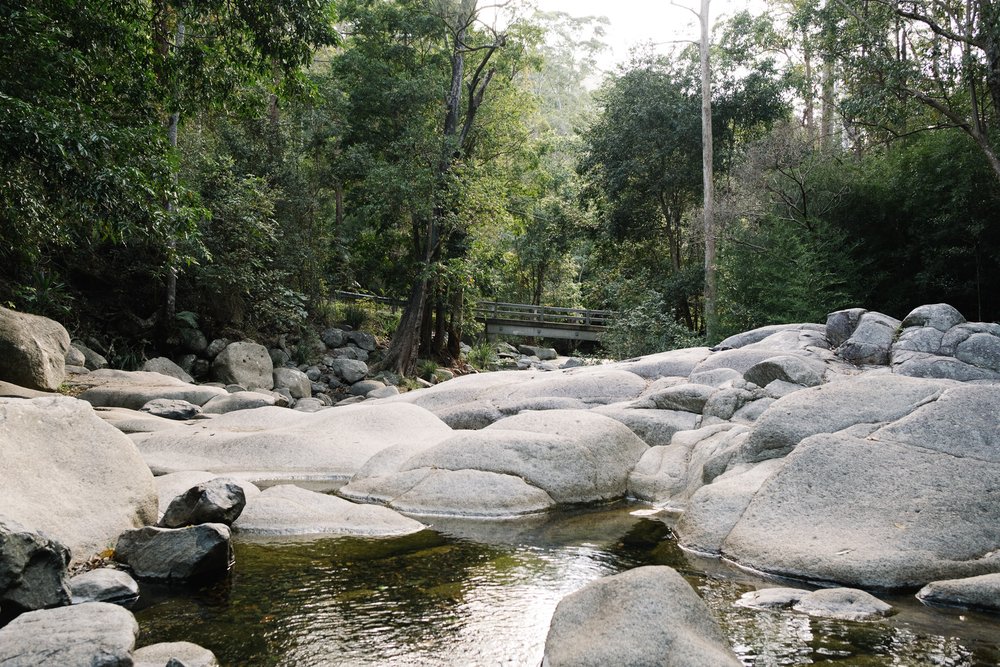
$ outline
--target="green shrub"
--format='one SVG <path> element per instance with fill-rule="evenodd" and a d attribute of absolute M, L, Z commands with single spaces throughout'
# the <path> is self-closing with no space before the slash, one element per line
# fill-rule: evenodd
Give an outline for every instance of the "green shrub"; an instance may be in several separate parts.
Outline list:
<path fill-rule="evenodd" d="M 439 366 L 435 361 L 426 359 L 421 359 L 417 361 L 416 370 L 417 376 L 428 381 L 432 381 L 435 373 Z"/>
<path fill-rule="evenodd" d="M 602 334 L 600 342 L 609 355 L 618 359 L 646 355 L 676 349 L 699 346 L 704 343 L 703 339 L 676 320 L 672 312 L 666 307 L 660 294 L 649 289 L 641 301 L 635 305 L 620 312 L 610 325 L 607 331 Z"/>
<path fill-rule="evenodd" d="M 496 368 L 497 357 L 494 344 L 487 340 L 483 340 L 472 346 L 467 356 L 468 363 L 478 370 L 492 370 Z"/>

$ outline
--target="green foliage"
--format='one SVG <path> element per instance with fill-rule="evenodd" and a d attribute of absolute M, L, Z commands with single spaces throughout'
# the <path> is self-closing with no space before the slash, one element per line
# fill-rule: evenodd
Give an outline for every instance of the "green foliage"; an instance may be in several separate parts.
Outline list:
<path fill-rule="evenodd" d="M 497 356 L 494 344 L 487 340 L 482 340 L 473 345 L 467 355 L 467 361 L 475 368 L 482 371 L 491 370 L 495 370 L 497 361 Z"/>
<path fill-rule="evenodd" d="M 52 318 L 65 323 L 73 310 L 75 298 L 69 291 L 67 285 L 56 275 L 49 271 L 40 270 L 33 272 L 30 283 L 20 285 L 15 287 L 12 292 L 11 308 Z"/>
<path fill-rule="evenodd" d="M 197 329 L 198 327 L 197 315 L 193 312 L 189 311 L 180 311 L 175 314 L 175 320 L 182 326 L 192 329 Z"/>
<path fill-rule="evenodd" d="M 720 337 L 723 337 L 769 324 L 811 322 L 825 322 L 827 313 L 859 303 L 852 284 L 856 265 L 849 257 L 850 247 L 845 236 L 825 223 L 818 222 L 813 230 L 771 216 L 752 222 L 745 220 L 730 226 L 719 254 L 719 275 L 720 279 L 719 310 Z"/>
<path fill-rule="evenodd" d="M 851 282 L 863 287 L 865 306 L 899 316 L 924 303 L 946 302 L 958 308 L 969 319 L 992 321 L 1000 318 L 1000 231 L 995 212 L 1000 209 L 1000 185 L 980 152 L 974 149 L 973 141 L 958 130 L 917 135 L 862 157 L 852 169 L 839 169 L 828 174 L 831 186 L 843 189 L 845 193 L 827 217 L 832 225 L 855 241 L 851 255 L 861 267 Z"/>
<path fill-rule="evenodd" d="M 416 376 L 427 381 L 432 381 L 439 366 L 434 360 L 426 359 L 418 359 L 416 366 Z"/>
<path fill-rule="evenodd" d="M 638 301 L 620 312 L 601 337 L 601 344 L 612 358 L 628 358 L 676 349 L 699 346 L 704 341 L 678 321 L 663 299 L 662 295 L 652 290 L 639 295 Z"/>

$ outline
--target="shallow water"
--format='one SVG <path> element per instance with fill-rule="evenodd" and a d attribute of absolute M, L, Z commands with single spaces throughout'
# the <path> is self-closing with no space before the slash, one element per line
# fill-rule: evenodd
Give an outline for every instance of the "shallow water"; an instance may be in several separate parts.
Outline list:
<path fill-rule="evenodd" d="M 163 641 L 193 641 L 213 650 L 224 665 L 539 665 L 551 614 L 560 598 L 598 577 L 646 564 L 668 564 L 684 574 L 713 610 L 745 665 L 927 665 L 974 666 L 1000 664 L 1000 616 L 925 607 L 909 595 L 887 598 L 900 612 L 888 620 L 867 624 L 814 619 L 791 612 L 767 612 L 732 606 L 742 593 L 763 586 L 785 584 L 765 580 L 715 560 L 696 557 L 677 548 L 664 522 L 630 515 L 635 506 L 620 505 L 587 511 L 566 512 L 509 522 L 436 521 L 431 529 L 406 538 L 371 540 L 341 538 L 236 541 L 236 567 L 225 581 L 198 589 L 146 587 L 136 615 L 141 628 L 140 645 Z"/>

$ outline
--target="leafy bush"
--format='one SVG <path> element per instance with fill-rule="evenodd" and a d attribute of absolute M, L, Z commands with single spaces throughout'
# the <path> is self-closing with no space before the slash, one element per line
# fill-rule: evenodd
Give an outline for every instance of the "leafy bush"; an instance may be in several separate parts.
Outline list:
<path fill-rule="evenodd" d="M 650 289 L 638 303 L 621 311 L 601 337 L 601 343 L 610 356 L 617 358 L 627 358 L 700 345 L 705 341 L 676 320 L 672 312 L 666 306 L 662 295 Z"/>
<path fill-rule="evenodd" d="M 487 340 L 483 340 L 472 346 L 467 356 L 468 363 L 478 370 L 494 370 L 497 360 L 497 355 L 493 344 Z"/>
<path fill-rule="evenodd" d="M 435 372 L 439 367 L 436 361 L 425 359 L 418 360 L 416 368 L 417 376 L 425 380 L 430 381 L 433 379 Z"/>

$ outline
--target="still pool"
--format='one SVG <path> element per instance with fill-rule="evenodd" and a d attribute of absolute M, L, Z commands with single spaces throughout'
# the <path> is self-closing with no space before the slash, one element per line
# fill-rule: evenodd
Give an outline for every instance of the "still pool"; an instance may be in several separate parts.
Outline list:
<path fill-rule="evenodd" d="M 223 665 L 267 666 L 384 665 L 540 665 L 551 613 L 560 599 L 593 579 L 646 564 L 665 564 L 680 571 L 709 604 L 745 665 L 972 666 L 1000 664 L 1000 616 L 923 606 L 910 595 L 880 596 L 900 611 L 888 620 L 867 624 L 814 619 L 791 612 L 758 611 L 732 606 L 742 593 L 762 586 L 790 584 L 765 580 L 717 561 L 698 557 L 678 549 L 663 521 L 631 515 L 637 506 L 622 505 L 499 522 L 435 520 L 431 530 L 398 539 L 304 539 L 237 540 L 235 568 L 226 580 L 199 589 L 144 586 L 141 604 L 135 611 L 141 628 L 140 645 L 164 641 L 190 640 L 213 650 Z"/>

